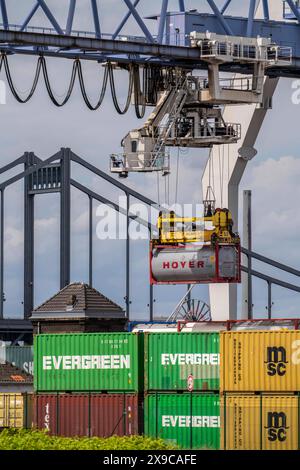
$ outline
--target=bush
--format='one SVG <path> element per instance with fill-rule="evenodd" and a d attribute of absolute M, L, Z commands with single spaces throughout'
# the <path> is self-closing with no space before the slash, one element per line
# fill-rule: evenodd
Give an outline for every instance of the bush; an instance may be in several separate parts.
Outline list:
<path fill-rule="evenodd" d="M 96 437 L 90 438 L 72 438 L 52 436 L 43 431 L 19 429 L 5 429 L 0 434 L 0 450 L 163 450 L 174 449 L 175 447 L 169 445 L 161 439 L 154 439 L 147 437 L 140 436 L 120 437 L 116 436 L 107 438 L 100 438 Z"/>

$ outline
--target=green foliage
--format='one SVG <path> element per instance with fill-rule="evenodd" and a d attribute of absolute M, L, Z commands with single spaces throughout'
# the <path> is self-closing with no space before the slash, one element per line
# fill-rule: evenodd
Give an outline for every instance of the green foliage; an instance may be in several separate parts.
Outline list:
<path fill-rule="evenodd" d="M 96 437 L 90 438 L 71 438 L 50 436 L 44 431 L 18 429 L 5 429 L 0 434 L 0 450 L 167 450 L 176 448 L 169 445 L 161 439 L 153 439 L 148 437 L 138 436 L 100 438 Z"/>

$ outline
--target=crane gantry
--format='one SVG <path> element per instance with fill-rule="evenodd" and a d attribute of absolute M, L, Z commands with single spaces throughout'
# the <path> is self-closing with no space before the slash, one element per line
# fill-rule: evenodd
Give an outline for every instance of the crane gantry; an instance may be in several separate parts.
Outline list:
<path fill-rule="evenodd" d="M 0 10 L 2 17 L 0 32 L 1 65 L 5 70 L 11 90 L 18 97 L 10 77 L 9 58 L 11 54 L 36 55 L 38 59 L 35 83 L 42 71 L 49 96 L 54 101 L 47 75 L 46 58 L 51 57 L 70 59 L 74 61 L 73 71 L 67 96 L 59 106 L 67 102 L 71 95 L 76 75 L 79 79 L 84 100 L 90 109 L 97 109 L 102 102 L 106 86 L 109 80 L 116 110 L 122 114 L 128 109 L 132 93 L 138 117 L 142 117 L 147 105 L 156 107 L 143 127 L 129 132 L 123 140 L 123 150 L 121 158 L 114 156 L 111 160 L 111 170 L 125 177 L 131 171 L 163 171 L 166 175 L 169 171 L 167 148 L 177 146 L 215 148 L 220 145 L 231 144 L 232 168 L 227 184 L 237 187 L 248 160 L 255 155 L 254 143 L 270 105 L 279 77 L 300 77 L 300 42 L 299 38 L 300 10 L 299 0 L 250 0 L 238 6 L 243 10 L 242 15 L 234 14 L 234 0 L 226 0 L 221 8 L 214 0 L 203 2 L 208 8 L 200 11 L 185 9 L 185 0 L 178 0 L 178 11 L 169 11 L 169 0 L 162 0 L 158 12 L 151 16 L 144 12 L 145 4 L 142 0 L 119 0 L 127 9 L 122 20 L 112 33 L 103 33 L 101 5 L 95 0 L 89 1 L 93 27 L 93 31 L 75 30 L 74 25 L 79 2 L 75 0 L 60 2 L 65 5 L 67 22 L 62 27 L 46 0 L 38 0 L 18 22 L 11 23 L 9 0 L 0 0 Z M 94 106 L 88 101 L 81 66 L 81 60 L 91 60 L 105 65 L 104 80 L 98 103 Z M 121 110 L 116 98 L 113 74 L 118 68 L 128 70 L 129 78 L 128 96 L 125 108 Z M 233 192 L 229 191 L 225 198 L 227 207 L 232 211 L 233 217 L 237 223 L 237 188 Z M 129 19 L 133 18 L 140 32 L 134 35 L 121 34 Z M 227 295 L 221 295 L 225 315 L 235 314 Z M 49 25 L 31 26 L 32 21 L 41 10 Z M 239 74 L 222 86 L 219 71 Z M 206 81 L 195 77 L 192 71 L 201 69 L 208 70 Z M 232 123 L 230 110 L 233 104 L 242 121 Z M 203 179 L 203 193 L 209 186 L 206 170 Z M 142 88 L 139 77 L 140 70 L 144 70 L 145 78 Z M 220 205 L 223 196 L 217 193 L 216 204 Z M 251 127 L 255 119 L 257 123 L 253 131 Z M 245 56 L 244 50 L 253 51 Z M 250 105 L 241 109 L 246 102 Z M 219 317 L 217 307 L 215 318 Z M 162 121 L 167 115 L 167 122 Z M 224 308 L 224 300 L 228 307 Z"/>

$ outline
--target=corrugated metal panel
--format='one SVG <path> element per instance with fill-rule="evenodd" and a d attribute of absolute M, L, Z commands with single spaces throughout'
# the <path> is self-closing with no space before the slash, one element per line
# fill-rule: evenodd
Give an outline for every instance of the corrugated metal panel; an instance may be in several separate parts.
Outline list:
<path fill-rule="evenodd" d="M 147 396 L 145 400 L 145 434 L 154 437 L 161 438 L 182 448 L 189 449 L 219 449 L 220 445 L 220 399 L 218 394 L 204 394 L 190 393 L 188 394 L 152 394 Z"/>
<path fill-rule="evenodd" d="M 30 374 L 33 374 L 33 346 L 5 346 L 5 355 L 6 361 L 13 364 L 17 367 L 21 369 Z"/>
<path fill-rule="evenodd" d="M 89 436 L 89 399 L 88 395 L 66 395 L 58 395 L 58 431 L 59 435 L 71 437 L 76 436 Z"/>
<path fill-rule="evenodd" d="M 22 428 L 24 424 L 24 400 L 22 394 L 18 394 L 8 393 L 9 394 L 0 393 L 0 427 L 5 427 Z"/>
<path fill-rule="evenodd" d="M 135 435 L 141 432 L 139 420 L 139 399 L 138 395 L 122 394 L 123 395 L 117 394 L 98 395 L 94 394 L 90 397 L 91 403 L 91 436 L 98 436 L 109 437 L 115 435 L 121 436 L 128 435 Z"/>
<path fill-rule="evenodd" d="M 156 390 L 177 390 L 188 391 L 188 380 L 189 376 L 193 375 L 193 386 L 194 390 L 219 390 L 220 362 L 219 333 L 147 333 L 145 336 L 145 366 L 146 370 L 145 379 L 145 387 L 147 391 Z"/>
<path fill-rule="evenodd" d="M 141 430 L 139 426 L 139 396 L 128 394 L 39 394 L 35 396 L 35 425 L 40 429 L 46 429 L 53 435 L 94 437 L 92 436 L 106 437 L 117 435 L 121 436 L 138 434 Z"/>
<path fill-rule="evenodd" d="M 34 383 L 36 391 L 116 391 L 137 392 L 142 388 L 143 376 L 143 349 L 142 344 L 143 336 L 131 333 L 94 333 L 92 334 L 66 334 L 36 335 L 34 343 L 35 367 Z"/>
<path fill-rule="evenodd" d="M 57 394 L 43 394 L 41 395 L 34 395 L 34 402 L 33 406 L 34 410 L 34 418 L 33 416 L 34 427 L 42 430 L 46 430 L 51 435 L 56 435 L 58 431 L 58 416 L 57 409 L 58 405 Z"/>
<path fill-rule="evenodd" d="M 249 396 L 227 395 L 222 398 L 222 423 L 221 427 L 222 431 L 221 442 L 222 447 L 227 450 L 295 450 L 299 449 L 299 396 Z"/>
<path fill-rule="evenodd" d="M 253 331 L 249 332 L 221 332 L 221 391 L 245 392 L 262 391 L 269 392 L 289 392 L 300 391 L 300 331 Z"/>

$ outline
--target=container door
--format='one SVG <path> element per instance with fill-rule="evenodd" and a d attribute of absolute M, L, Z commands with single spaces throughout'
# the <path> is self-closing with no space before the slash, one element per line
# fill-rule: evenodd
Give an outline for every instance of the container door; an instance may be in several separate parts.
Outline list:
<path fill-rule="evenodd" d="M 57 435 L 58 433 L 57 413 L 58 403 L 58 399 L 56 394 L 45 394 L 43 395 L 35 395 L 33 402 L 33 409 L 34 419 L 33 417 L 34 426 L 41 430 L 45 430 L 49 432 L 50 435 Z"/>
<path fill-rule="evenodd" d="M 299 415 L 298 404 L 299 398 L 296 396 L 279 396 L 275 397 L 263 397 L 263 420 L 262 424 L 263 444 L 263 450 L 298 450 L 299 440 L 298 442 L 299 430 Z"/>
<path fill-rule="evenodd" d="M 58 396 L 58 413 L 59 435 L 71 437 L 82 436 L 88 437 L 90 433 L 89 426 L 89 396 L 81 394 L 75 395 L 62 394 Z"/>

